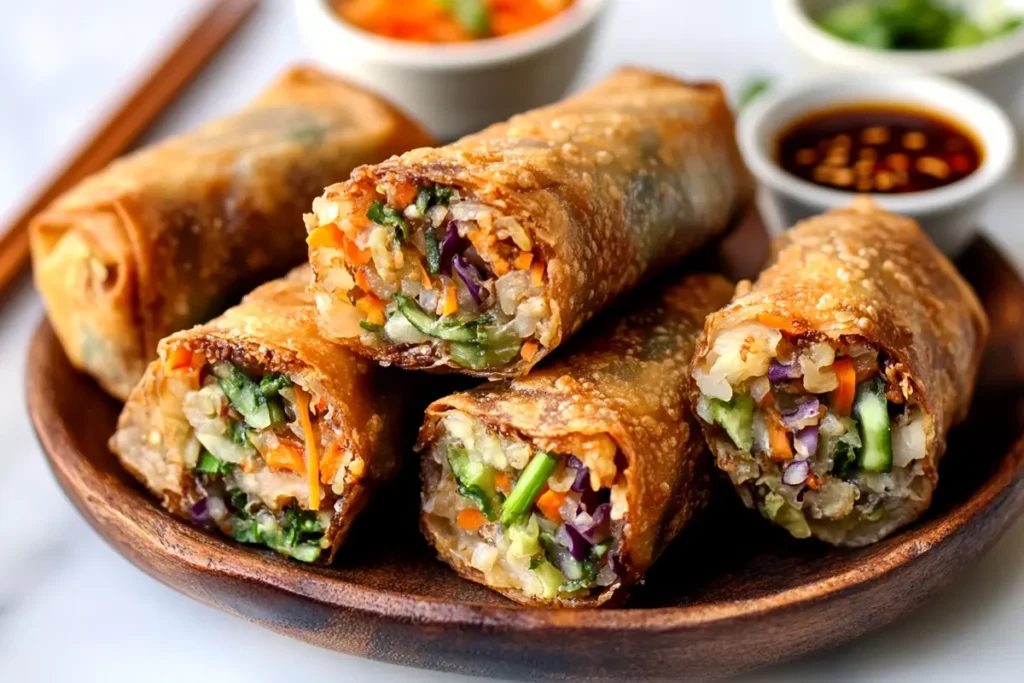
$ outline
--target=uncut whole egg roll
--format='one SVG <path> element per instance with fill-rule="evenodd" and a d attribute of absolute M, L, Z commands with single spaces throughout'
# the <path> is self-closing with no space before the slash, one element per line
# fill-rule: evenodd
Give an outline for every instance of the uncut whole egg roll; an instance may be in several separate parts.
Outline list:
<path fill-rule="evenodd" d="M 500 381 L 435 401 L 428 409 L 417 448 L 422 452 L 422 529 L 442 559 L 461 575 L 525 604 L 583 607 L 621 601 L 676 535 L 706 503 L 710 493 L 710 458 L 686 396 L 688 367 L 704 317 L 730 300 L 733 285 L 717 275 L 690 275 L 671 285 L 633 313 L 608 320 L 562 357 L 520 379 Z"/>
<path fill-rule="evenodd" d="M 411 369 L 445 369 L 493 379 L 523 375 L 604 307 L 652 274 L 726 231 L 743 212 L 753 188 L 734 141 L 732 116 L 720 87 L 710 84 L 691 84 L 641 69 L 623 69 L 592 89 L 558 104 L 523 114 L 444 147 L 415 150 L 382 163 L 357 169 L 348 181 L 329 187 L 306 217 L 316 299 L 325 335 L 350 341 L 358 351 L 378 361 Z"/>
<path fill-rule="evenodd" d="M 159 344 L 159 358 L 151 363 L 126 403 L 110 445 L 124 466 L 152 491 L 169 511 L 198 525 L 215 528 L 239 541 L 263 545 L 300 561 L 329 563 L 375 486 L 392 478 L 398 469 L 403 445 L 395 436 L 403 403 L 393 377 L 386 382 L 380 367 L 318 336 L 312 300 L 308 293 L 309 269 L 303 266 L 285 278 L 262 285 L 214 321 L 172 335 Z"/>
<path fill-rule="evenodd" d="M 324 187 L 358 166 L 430 142 L 428 135 L 376 95 L 310 68 L 292 68 L 243 111 L 129 155 L 79 183 L 33 219 L 30 229 L 35 279 L 54 328 L 72 364 L 92 374 L 109 393 L 124 400 L 155 353 L 159 339 L 214 316 L 258 284 L 280 276 L 306 259 L 301 213 Z"/>
<path fill-rule="evenodd" d="M 864 199 L 848 209 L 833 211 L 799 224 L 776 241 L 774 263 L 752 284 L 742 282 L 732 303 L 708 318 L 693 361 L 693 401 L 720 469 L 728 474 L 744 502 L 799 538 L 814 537 L 839 546 L 859 546 L 874 542 L 918 517 L 930 505 L 948 429 L 966 416 L 988 330 L 987 319 L 973 290 L 913 221 L 883 211 Z"/>

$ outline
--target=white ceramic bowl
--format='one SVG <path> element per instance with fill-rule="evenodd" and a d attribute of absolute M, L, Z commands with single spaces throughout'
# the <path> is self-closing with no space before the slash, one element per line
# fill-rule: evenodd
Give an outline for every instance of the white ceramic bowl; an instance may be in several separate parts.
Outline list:
<path fill-rule="evenodd" d="M 402 106 L 442 140 L 450 140 L 526 110 L 554 102 L 564 95 L 579 71 L 592 43 L 597 27 L 609 0 L 577 0 L 574 5 L 547 23 L 517 35 L 465 43 L 436 45 L 394 40 L 364 31 L 341 20 L 326 0 L 295 0 L 296 13 L 307 47 L 316 61 L 368 86 Z"/>
<path fill-rule="evenodd" d="M 830 107 L 867 102 L 906 103 L 934 111 L 960 123 L 983 147 L 983 157 L 980 167 L 966 178 L 937 189 L 905 194 L 871 194 L 878 204 L 890 211 L 917 219 L 939 247 L 948 254 L 956 254 L 978 229 L 979 209 L 1008 175 L 1016 157 L 1016 139 L 1013 127 L 1001 108 L 979 93 L 956 82 L 935 77 L 887 77 L 876 76 L 818 81 L 784 89 L 774 89 L 758 98 L 741 113 L 738 123 L 738 141 L 747 165 L 766 189 L 778 219 L 786 226 L 825 210 L 848 205 L 856 194 L 819 186 L 792 175 L 777 165 L 775 157 L 778 137 L 787 125 L 811 112 Z"/>
<path fill-rule="evenodd" d="M 810 74 L 820 76 L 842 72 L 877 74 L 933 74 L 955 78 L 981 91 L 1005 108 L 1012 106 L 1024 89 L 1024 29 L 974 47 L 950 50 L 910 51 L 885 51 L 870 49 L 839 39 L 818 27 L 811 17 L 824 9 L 850 0 L 773 0 L 776 17 L 784 34 L 800 55 Z M 1010 0 L 1014 11 L 1024 12 L 1024 0 Z"/>

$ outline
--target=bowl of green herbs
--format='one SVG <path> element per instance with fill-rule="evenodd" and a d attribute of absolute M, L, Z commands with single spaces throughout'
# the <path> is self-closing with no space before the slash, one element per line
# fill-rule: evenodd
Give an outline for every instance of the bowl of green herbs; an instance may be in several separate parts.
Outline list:
<path fill-rule="evenodd" d="M 812 72 L 920 73 L 945 75 L 972 85 L 1005 106 L 1013 104 L 1024 87 L 1024 0 L 774 0 L 775 12 L 783 31 Z"/>

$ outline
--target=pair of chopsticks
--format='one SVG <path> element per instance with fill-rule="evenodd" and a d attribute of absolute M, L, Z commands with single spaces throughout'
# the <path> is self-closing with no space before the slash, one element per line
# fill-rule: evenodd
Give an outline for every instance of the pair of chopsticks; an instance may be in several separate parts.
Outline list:
<path fill-rule="evenodd" d="M 118 106 L 90 139 L 58 169 L 38 193 L 30 199 L 0 236 L 0 293 L 4 292 L 27 265 L 29 258 L 28 224 L 32 218 L 59 195 L 87 176 L 100 170 L 125 150 L 157 118 L 243 22 L 257 5 L 258 0 L 211 0 L 208 7 L 200 13 L 169 51 L 141 80 L 133 92 Z"/>

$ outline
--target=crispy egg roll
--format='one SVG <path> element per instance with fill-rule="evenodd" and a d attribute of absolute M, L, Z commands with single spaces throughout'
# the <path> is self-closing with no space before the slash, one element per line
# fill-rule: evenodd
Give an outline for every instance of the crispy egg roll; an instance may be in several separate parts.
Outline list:
<path fill-rule="evenodd" d="M 374 487 L 392 478 L 399 466 L 404 443 L 396 436 L 403 400 L 394 381 L 381 376 L 388 371 L 318 335 L 314 308 L 308 290 L 309 266 L 255 289 L 239 304 L 211 322 L 172 335 L 159 344 L 159 358 L 151 363 L 126 403 L 110 445 L 124 466 L 154 493 L 168 511 L 195 524 L 215 529 L 242 542 L 260 544 L 303 562 L 329 563 Z"/>
<path fill-rule="evenodd" d="M 611 301 L 635 287 L 640 281 L 726 231 L 744 211 L 753 186 L 735 145 L 732 116 L 721 88 L 712 84 L 691 84 L 641 69 L 623 69 L 591 90 L 552 106 L 525 113 L 444 147 L 415 150 L 382 163 L 357 169 L 348 181 L 329 187 L 306 218 L 321 328 L 330 338 L 347 339 L 368 358 L 409 369 L 443 369 L 492 379 L 522 376 Z"/>
<path fill-rule="evenodd" d="M 299 216 L 324 187 L 359 166 L 431 141 L 419 127 L 376 95 L 310 68 L 292 68 L 242 112 L 133 153 L 83 181 L 55 201 L 32 221 L 30 228 L 35 279 L 57 335 L 73 365 L 92 374 L 109 393 L 124 400 L 155 354 L 158 341 L 167 335 L 214 316 L 256 285 L 283 274 L 306 259 L 305 234 Z"/>
<path fill-rule="evenodd" d="M 874 542 L 917 518 L 930 505 L 949 428 L 966 417 L 988 331 L 987 317 L 969 285 L 912 220 L 888 213 L 865 200 L 800 223 L 776 241 L 774 263 L 752 284 L 742 282 L 732 303 L 708 318 L 694 358 L 692 398 L 719 468 L 728 474 L 745 504 L 799 538 L 814 537 L 838 546 L 859 546 Z"/>
<path fill-rule="evenodd" d="M 668 544 L 706 503 L 710 493 L 711 459 L 687 399 L 687 370 L 705 316 L 729 301 L 734 287 L 718 275 L 690 275 L 654 295 L 651 301 L 631 313 L 607 320 L 560 358 L 520 379 L 499 381 L 437 400 L 428 409 L 417 447 L 422 453 L 422 529 L 442 559 L 465 578 L 485 585 L 520 603 L 564 607 L 586 607 L 621 601 Z"/>

